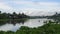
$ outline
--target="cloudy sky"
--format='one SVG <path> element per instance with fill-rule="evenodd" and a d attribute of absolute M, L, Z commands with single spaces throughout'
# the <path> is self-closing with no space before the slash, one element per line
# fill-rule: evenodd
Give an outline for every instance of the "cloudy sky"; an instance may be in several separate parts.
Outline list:
<path fill-rule="evenodd" d="M 10 12 L 8 13 L 16 12 L 17 13 L 21 12 L 22 13 L 23 12 L 28 15 L 50 15 L 57 11 L 58 12 L 60 12 L 60 0 L 0 0 L 0 10 L 3 12 L 8 12 L 6 13 Z"/>

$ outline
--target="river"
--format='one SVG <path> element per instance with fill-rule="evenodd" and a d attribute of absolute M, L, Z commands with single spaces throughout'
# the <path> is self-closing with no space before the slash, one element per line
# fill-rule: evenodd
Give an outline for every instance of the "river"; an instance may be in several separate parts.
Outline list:
<path fill-rule="evenodd" d="M 52 20 L 52 19 L 40 18 L 42 19 L 31 19 L 27 20 L 24 24 L 20 23 L 15 24 L 17 25 L 9 24 L 7 22 L 7 24 L 0 26 L 0 31 L 12 31 L 16 32 L 21 26 L 27 26 L 32 28 L 42 26 L 43 25 L 45 21 Z"/>

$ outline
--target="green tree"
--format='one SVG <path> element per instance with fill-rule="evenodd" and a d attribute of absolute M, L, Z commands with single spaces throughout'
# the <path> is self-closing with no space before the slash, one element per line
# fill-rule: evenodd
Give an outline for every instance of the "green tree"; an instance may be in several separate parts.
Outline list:
<path fill-rule="evenodd" d="M 1 15 L 1 10 L 0 13 Z"/>

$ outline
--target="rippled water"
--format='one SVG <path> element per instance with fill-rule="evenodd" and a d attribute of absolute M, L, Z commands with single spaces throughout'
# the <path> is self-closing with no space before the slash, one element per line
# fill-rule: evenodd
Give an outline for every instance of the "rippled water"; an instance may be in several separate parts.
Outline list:
<path fill-rule="evenodd" d="M 42 18 L 44 19 L 30 19 L 23 24 L 22 23 L 18 24 L 18 22 L 16 25 L 10 24 L 6 24 L 2 26 L 0 26 L 0 31 L 16 31 L 22 26 L 24 26 L 33 27 L 31 28 L 41 26 L 45 23 L 42 22 L 49 20 L 52 20 L 50 19 Z"/>

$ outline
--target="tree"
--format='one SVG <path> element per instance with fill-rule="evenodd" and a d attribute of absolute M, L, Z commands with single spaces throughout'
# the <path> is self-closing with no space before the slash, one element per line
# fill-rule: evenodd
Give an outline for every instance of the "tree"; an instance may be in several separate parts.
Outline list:
<path fill-rule="evenodd" d="M 22 18 L 26 18 L 27 16 L 27 14 L 26 16 L 23 12 L 22 14 Z"/>
<path fill-rule="evenodd" d="M 16 12 L 13 12 L 13 15 L 17 15 Z"/>
<path fill-rule="evenodd" d="M 56 16 L 58 14 L 56 11 Z"/>
<path fill-rule="evenodd" d="M 0 13 L 1 15 L 1 10 Z"/>
<path fill-rule="evenodd" d="M 13 18 L 17 18 L 17 16 L 16 12 L 13 12 L 12 16 Z"/>

